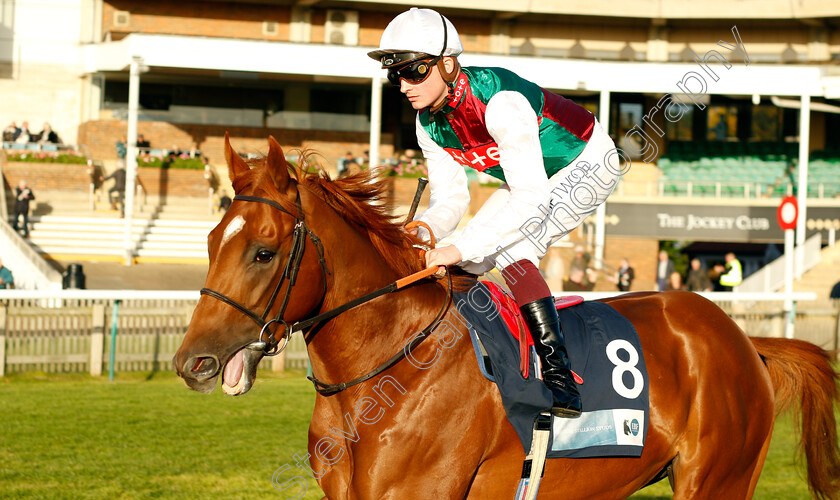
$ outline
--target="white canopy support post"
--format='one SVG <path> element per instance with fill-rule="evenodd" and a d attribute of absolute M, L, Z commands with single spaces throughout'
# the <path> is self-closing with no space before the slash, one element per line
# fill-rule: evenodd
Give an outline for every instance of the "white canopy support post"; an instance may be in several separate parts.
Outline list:
<path fill-rule="evenodd" d="M 793 292 L 794 268 L 794 229 L 788 229 L 784 231 L 784 252 L 785 266 L 784 289 L 786 297 L 790 297 Z M 785 315 L 785 338 L 794 338 L 795 314 L 795 301 L 789 298 L 785 298 L 783 308 Z"/>
<path fill-rule="evenodd" d="M 371 117 L 370 122 L 369 153 L 370 169 L 378 168 L 380 161 L 379 157 L 380 135 L 382 119 L 382 79 L 379 75 L 372 78 L 371 87 Z"/>
<path fill-rule="evenodd" d="M 807 204 L 810 126 L 810 94 L 802 94 L 801 101 L 799 135 L 799 168 L 797 200 L 799 210 L 796 231 L 796 248 L 795 275 L 797 279 L 803 274 L 804 260 L 804 246 L 806 238 Z"/>
<path fill-rule="evenodd" d="M 125 167 L 126 173 L 124 197 L 123 201 L 124 223 L 124 241 L 123 245 L 124 255 L 124 265 L 129 266 L 133 265 L 134 250 L 133 236 L 132 232 L 137 166 L 137 145 L 139 94 L 140 74 L 143 68 L 143 59 L 135 55 L 130 63 L 127 130 Z"/>
<path fill-rule="evenodd" d="M 596 208 L 595 253 L 595 269 L 602 269 L 605 250 L 605 224 L 606 200 Z M 609 128 L 610 106 L 610 91 L 606 90 L 602 90 L 600 95 L 599 110 L 599 121 L 603 129 L 608 132 Z"/>

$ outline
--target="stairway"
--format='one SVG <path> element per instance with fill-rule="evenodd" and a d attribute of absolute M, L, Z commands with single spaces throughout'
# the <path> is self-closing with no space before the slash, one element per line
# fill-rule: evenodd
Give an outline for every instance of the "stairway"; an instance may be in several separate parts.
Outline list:
<path fill-rule="evenodd" d="M 39 253 L 57 260 L 122 260 L 124 253 L 125 221 L 117 210 L 112 210 L 106 199 L 98 199 L 94 201 L 95 210 L 91 210 L 91 200 L 85 193 L 51 192 L 36 193 L 37 197 L 30 216 L 30 244 Z M 170 196 L 164 199 L 149 197 L 139 201 L 132 223 L 132 238 L 135 243 L 135 256 L 138 261 L 179 262 L 207 263 L 207 234 L 218 224 L 221 214 L 209 214 L 208 198 L 180 198 Z"/>
<path fill-rule="evenodd" d="M 794 290 L 798 292 L 815 292 L 818 300 L 823 299 L 827 299 L 830 291 L 834 284 L 840 281 L 840 244 L 836 244 L 831 247 L 826 247 L 821 250 L 820 255 L 821 259 L 819 263 L 811 269 L 803 274 L 802 277 L 794 282 Z"/>

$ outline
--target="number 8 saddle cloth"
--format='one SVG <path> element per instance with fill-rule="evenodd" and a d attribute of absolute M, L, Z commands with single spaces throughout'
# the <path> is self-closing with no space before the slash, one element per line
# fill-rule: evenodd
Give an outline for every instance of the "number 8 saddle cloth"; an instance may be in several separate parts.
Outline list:
<path fill-rule="evenodd" d="M 641 456 L 649 420 L 649 382 L 640 341 L 633 325 L 608 304 L 592 301 L 559 301 L 558 311 L 572 368 L 581 394 L 583 415 L 573 419 L 553 417 L 549 458 L 636 457 Z M 551 408 L 551 396 L 539 378 L 539 360 L 532 347 L 528 346 L 527 378 L 522 373 L 519 341 L 511 334 L 526 326 L 515 318 L 520 314 L 512 298 L 493 282 L 480 282 L 467 292 L 454 294 L 454 305 L 468 327 L 480 369 L 484 375 L 498 386 L 507 417 L 519 436 L 526 454 L 530 448 L 534 421 L 538 414 Z"/>

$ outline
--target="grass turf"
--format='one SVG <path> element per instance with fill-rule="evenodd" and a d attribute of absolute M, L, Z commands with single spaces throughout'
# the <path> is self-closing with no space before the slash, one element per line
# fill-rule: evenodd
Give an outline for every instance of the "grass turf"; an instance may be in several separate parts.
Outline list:
<path fill-rule="evenodd" d="M 74 499 L 93 498 L 97 499 L 294 498 L 294 487 L 282 492 L 272 487 L 298 476 L 307 476 L 295 464 L 294 454 L 302 458 L 307 454 L 307 429 L 314 401 L 312 385 L 296 372 L 283 377 L 262 373 L 249 395 L 237 398 L 226 397 L 218 390 L 209 396 L 188 390 L 172 374 L 125 374 L 118 374 L 116 382 L 80 375 L 17 375 L 0 380 L 0 498 Z M 785 417 L 777 423 L 768 459 L 755 498 L 777 500 L 810 498 L 800 471 L 794 464 L 794 437 L 791 418 Z M 672 496 L 666 480 L 633 495 L 636 500 L 666 499 Z M 322 494 L 315 481 L 309 478 L 304 499 L 320 499 Z"/>

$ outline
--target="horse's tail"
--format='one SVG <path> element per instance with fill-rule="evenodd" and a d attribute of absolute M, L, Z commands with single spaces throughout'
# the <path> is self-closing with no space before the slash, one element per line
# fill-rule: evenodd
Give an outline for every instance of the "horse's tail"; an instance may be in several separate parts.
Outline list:
<path fill-rule="evenodd" d="M 831 365 L 831 354 L 812 343 L 790 339 L 750 337 L 753 344 L 767 367 L 775 392 L 777 414 L 798 403 L 798 409 L 795 413 L 796 426 L 800 429 L 799 452 L 806 456 L 808 483 L 813 496 L 819 499 L 834 499 L 840 489 L 840 457 L 835 416 L 835 406 L 838 401 L 837 383 L 840 378 Z"/>

